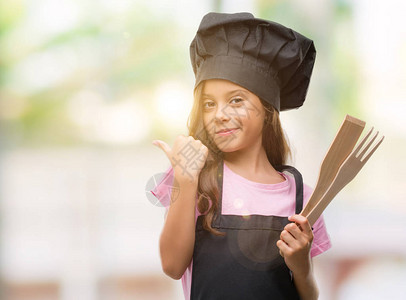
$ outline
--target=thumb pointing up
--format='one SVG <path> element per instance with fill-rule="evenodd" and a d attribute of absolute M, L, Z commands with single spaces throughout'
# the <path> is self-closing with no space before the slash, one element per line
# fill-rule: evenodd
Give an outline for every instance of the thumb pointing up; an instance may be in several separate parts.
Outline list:
<path fill-rule="evenodd" d="M 169 158 L 169 157 L 171 150 L 170 146 L 165 142 L 160 140 L 154 140 L 153 139 L 152 144 L 158 147 L 164 151 L 168 158 Z"/>
<path fill-rule="evenodd" d="M 164 151 L 171 164 L 178 182 L 188 182 L 193 181 L 197 182 L 200 172 L 204 166 L 208 155 L 208 149 L 200 140 L 196 140 L 193 136 L 178 135 L 175 140 L 172 148 L 165 142 L 161 140 L 153 140 L 152 144 L 158 147 L 163 151 Z M 192 156 L 189 155 L 191 150 L 193 150 Z M 187 153 L 183 153 L 185 150 Z"/>

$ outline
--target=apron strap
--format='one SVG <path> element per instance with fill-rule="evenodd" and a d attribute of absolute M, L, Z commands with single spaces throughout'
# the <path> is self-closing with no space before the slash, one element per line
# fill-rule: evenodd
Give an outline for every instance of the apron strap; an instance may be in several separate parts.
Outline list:
<path fill-rule="evenodd" d="M 219 196 L 218 201 L 218 207 L 216 213 L 215 211 L 214 219 L 215 217 L 213 224 L 216 226 L 220 227 L 221 225 L 222 202 L 223 180 L 223 163 L 224 163 L 223 159 L 220 159 L 218 166 L 217 173 L 217 183 Z"/>
<path fill-rule="evenodd" d="M 303 181 L 301 173 L 295 168 L 292 166 L 286 165 L 282 165 L 275 168 L 280 172 L 285 171 L 287 171 L 291 173 L 294 177 L 296 186 L 296 202 L 295 213 L 299 215 L 303 208 Z"/>

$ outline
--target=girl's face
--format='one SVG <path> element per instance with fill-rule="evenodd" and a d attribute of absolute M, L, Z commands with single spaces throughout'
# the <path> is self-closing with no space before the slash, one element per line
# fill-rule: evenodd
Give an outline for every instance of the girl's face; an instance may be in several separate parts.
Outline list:
<path fill-rule="evenodd" d="M 265 110 L 260 100 L 256 95 L 244 88 L 227 80 L 217 79 L 205 80 L 201 101 L 203 113 L 203 120 L 205 128 L 216 144 L 219 149 L 224 152 L 231 152 L 246 148 L 258 143 L 262 144 L 262 131 L 264 120 Z"/>

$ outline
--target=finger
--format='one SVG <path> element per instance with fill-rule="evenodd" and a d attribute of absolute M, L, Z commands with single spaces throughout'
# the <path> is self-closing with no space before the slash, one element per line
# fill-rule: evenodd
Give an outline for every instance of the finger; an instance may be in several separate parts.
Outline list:
<path fill-rule="evenodd" d="M 302 231 L 296 223 L 291 223 L 287 225 L 286 225 L 284 229 L 290 233 L 295 239 L 300 239 L 303 235 Z"/>
<path fill-rule="evenodd" d="M 296 223 L 291 223 L 285 226 L 285 230 L 289 232 L 295 239 L 297 243 L 294 244 L 294 246 L 306 245 L 313 240 L 313 236 L 312 233 L 308 234 L 302 231 Z"/>
<path fill-rule="evenodd" d="M 168 157 L 169 157 L 169 153 L 171 152 L 171 148 L 170 147 L 166 142 L 159 140 L 154 140 L 153 139 L 152 144 L 158 147 L 163 150 Z"/>
<path fill-rule="evenodd" d="M 283 241 L 282 240 L 278 240 L 276 244 L 279 249 L 279 251 L 282 257 L 283 257 L 290 251 L 290 247 Z"/>
<path fill-rule="evenodd" d="M 295 237 L 290 234 L 287 230 L 283 230 L 281 233 L 280 238 L 283 242 L 285 242 L 288 246 L 292 248 L 296 246 L 297 246 L 298 242 L 295 238 Z"/>
<path fill-rule="evenodd" d="M 301 215 L 293 215 L 288 218 L 290 222 L 295 222 L 303 232 L 310 235 L 312 234 L 312 230 L 307 218 Z"/>

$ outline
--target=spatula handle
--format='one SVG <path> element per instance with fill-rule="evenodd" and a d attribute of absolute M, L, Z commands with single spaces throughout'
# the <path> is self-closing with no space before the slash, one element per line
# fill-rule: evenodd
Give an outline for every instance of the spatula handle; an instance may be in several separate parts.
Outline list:
<path fill-rule="evenodd" d="M 334 184 L 334 181 L 333 183 L 314 208 L 312 210 L 309 214 L 305 215 L 307 218 L 311 226 L 315 225 L 314 224 L 321 215 L 322 213 L 329 204 L 338 193 L 344 188 L 345 184 L 340 186 L 339 184 Z"/>

